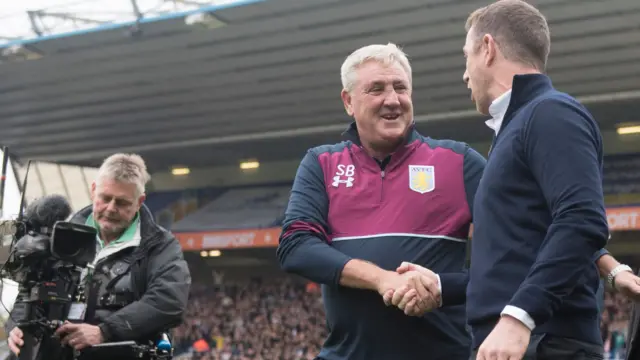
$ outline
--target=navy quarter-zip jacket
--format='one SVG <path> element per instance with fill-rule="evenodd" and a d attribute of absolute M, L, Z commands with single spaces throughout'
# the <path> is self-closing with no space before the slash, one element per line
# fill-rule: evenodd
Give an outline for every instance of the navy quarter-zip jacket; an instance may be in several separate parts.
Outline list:
<path fill-rule="evenodd" d="M 510 103 L 497 136 L 494 141 L 483 176 L 476 193 L 473 213 L 474 225 L 466 309 L 473 336 L 473 345 L 476 349 L 493 329 L 506 305 L 523 310 L 534 323 L 533 333 L 543 333 L 601 344 L 596 294 L 599 284 L 599 273 L 594 261 L 609 238 L 602 186 L 603 147 L 598 124 L 580 103 L 568 95 L 554 89 L 549 78 L 541 74 L 514 76 Z"/>

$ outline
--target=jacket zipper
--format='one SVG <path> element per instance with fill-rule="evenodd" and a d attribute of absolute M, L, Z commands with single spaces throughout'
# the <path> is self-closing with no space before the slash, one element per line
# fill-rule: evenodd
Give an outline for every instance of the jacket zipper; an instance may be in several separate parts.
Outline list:
<path fill-rule="evenodd" d="M 380 200 L 380 204 L 382 204 L 384 200 L 384 184 L 385 172 L 386 171 L 382 170 L 380 176 L 381 174 L 381 187 Z"/>

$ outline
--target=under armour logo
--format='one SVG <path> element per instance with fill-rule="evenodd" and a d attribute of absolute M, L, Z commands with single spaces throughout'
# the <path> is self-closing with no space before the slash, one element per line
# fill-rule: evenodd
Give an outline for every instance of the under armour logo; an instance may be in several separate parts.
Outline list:
<path fill-rule="evenodd" d="M 354 178 L 352 177 L 348 177 L 345 179 L 341 179 L 341 176 L 337 175 L 333 177 L 333 179 L 332 186 L 337 187 L 340 185 L 338 184 L 345 184 L 347 188 L 348 187 L 352 187 L 353 186 Z"/>
<path fill-rule="evenodd" d="M 352 187 L 354 183 L 355 165 L 343 165 L 341 164 L 337 166 L 337 170 L 335 175 L 333 178 L 332 187 L 339 187 L 340 184 L 345 184 L 346 187 Z"/>

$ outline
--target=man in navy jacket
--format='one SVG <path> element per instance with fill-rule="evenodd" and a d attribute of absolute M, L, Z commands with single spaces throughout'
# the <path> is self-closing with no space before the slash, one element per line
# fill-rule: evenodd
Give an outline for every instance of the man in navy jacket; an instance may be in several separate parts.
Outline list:
<path fill-rule="evenodd" d="M 459 273 L 464 267 L 473 200 L 486 160 L 466 144 L 449 140 L 436 140 L 421 136 L 414 128 L 413 118 L 411 68 L 405 55 L 394 44 L 366 46 L 354 52 L 346 59 L 341 71 L 343 87 L 342 96 L 346 112 L 356 120 L 346 133 L 347 140 L 337 144 L 320 146 L 310 149 L 302 160 L 294 181 L 277 252 L 282 269 L 321 284 L 329 332 L 318 359 L 329 360 L 423 360 L 467 360 L 470 354 L 470 337 L 465 327 L 464 305 L 438 308 L 441 301 L 450 302 L 447 298 L 440 299 L 439 281 L 435 273 L 411 271 L 401 274 L 395 271 L 404 262 L 412 262 L 442 273 Z M 398 300 L 397 307 L 386 306 L 383 296 L 389 293 Z"/>
<path fill-rule="evenodd" d="M 550 44 L 548 24 L 542 14 L 531 5 L 519 0 L 502 0 L 473 12 L 466 23 L 467 37 L 464 50 L 467 61 L 464 78 L 480 113 L 493 116 L 488 124 L 496 132 L 486 168 L 474 201 L 474 239 L 472 243 L 472 269 L 467 290 L 467 314 L 479 360 L 537 358 L 561 358 L 582 359 L 603 358 L 596 294 L 599 282 L 598 270 L 593 261 L 593 255 L 607 244 L 608 232 L 602 186 L 603 146 L 598 124 L 581 104 L 570 96 L 554 89 L 549 78 L 544 75 Z"/>
<path fill-rule="evenodd" d="M 467 21 L 467 38 L 464 51 L 467 62 L 464 77 L 479 112 L 492 117 L 487 123 L 495 134 L 485 173 L 479 185 L 474 202 L 474 229 L 470 271 L 463 274 L 441 273 L 443 307 L 466 301 L 468 319 L 473 335 L 474 359 L 597 359 L 603 356 L 599 324 L 599 272 L 610 285 L 628 297 L 637 301 L 640 293 L 640 280 L 627 265 L 619 263 L 603 249 L 609 235 L 601 186 L 603 153 L 601 136 L 595 120 L 577 100 L 554 89 L 549 78 L 543 74 L 549 51 L 549 30 L 545 19 L 536 9 L 522 1 L 504 0 L 475 11 Z M 397 271 L 429 271 L 413 264 L 404 264 Z"/>

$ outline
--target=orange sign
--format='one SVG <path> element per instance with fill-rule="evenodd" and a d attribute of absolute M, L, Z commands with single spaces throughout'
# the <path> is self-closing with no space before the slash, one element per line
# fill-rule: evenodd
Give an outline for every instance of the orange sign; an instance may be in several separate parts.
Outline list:
<path fill-rule="evenodd" d="M 607 209 L 607 218 L 609 227 L 612 231 L 629 230 L 640 230 L 640 207 L 621 207 L 619 208 L 611 208 Z"/>
<path fill-rule="evenodd" d="M 201 232 L 187 233 L 176 233 L 174 234 L 181 244 L 183 250 L 187 251 L 192 250 L 219 249 L 248 248 L 277 247 L 279 237 L 281 232 L 281 228 L 269 228 L 267 229 L 254 229 L 221 231 Z"/>

